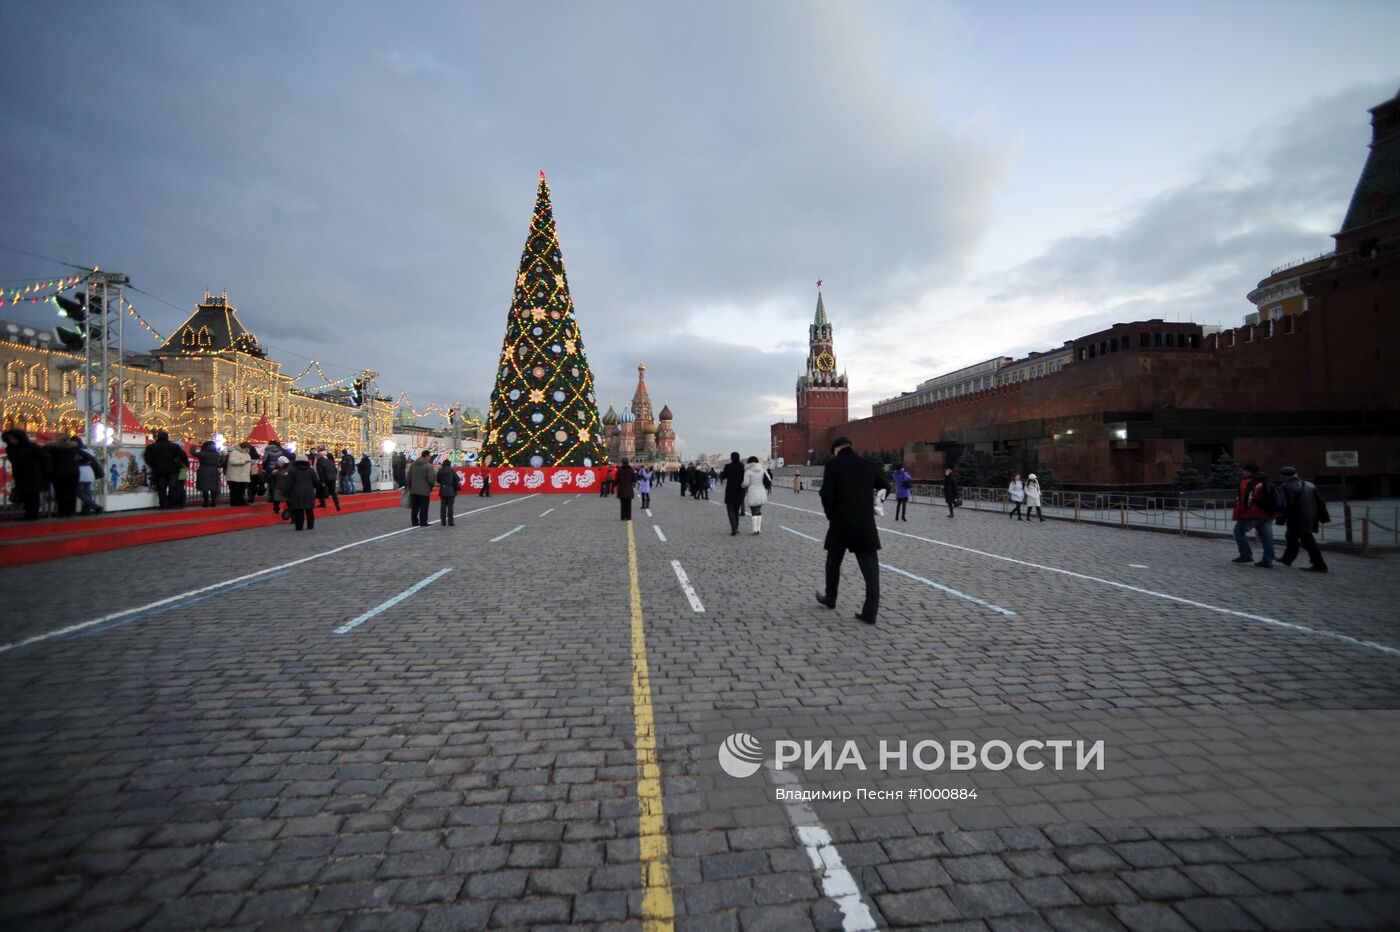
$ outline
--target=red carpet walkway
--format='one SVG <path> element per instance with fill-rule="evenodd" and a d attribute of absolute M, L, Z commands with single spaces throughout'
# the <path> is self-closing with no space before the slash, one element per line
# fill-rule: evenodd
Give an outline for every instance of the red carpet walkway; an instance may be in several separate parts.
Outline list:
<path fill-rule="evenodd" d="M 282 518 L 272 513 L 269 503 L 262 499 L 254 506 L 235 508 L 225 504 L 208 509 L 192 505 L 178 511 L 147 511 L 31 522 L 8 521 L 0 525 L 0 567 L 20 565 L 154 543 L 280 524 Z M 342 515 L 397 506 L 401 497 L 398 490 L 342 496 Z M 337 515 L 333 506 L 317 510 L 317 520 Z"/>

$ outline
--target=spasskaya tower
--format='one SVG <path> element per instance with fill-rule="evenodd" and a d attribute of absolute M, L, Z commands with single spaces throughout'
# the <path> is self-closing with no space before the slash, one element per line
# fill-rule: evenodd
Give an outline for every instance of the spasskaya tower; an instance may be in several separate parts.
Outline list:
<path fill-rule="evenodd" d="M 825 311 L 819 280 L 815 317 L 809 328 L 809 350 L 804 374 L 796 382 L 796 423 L 773 424 L 771 428 L 772 456 L 792 465 L 811 462 L 813 457 L 828 452 L 824 449 L 829 429 L 848 421 L 848 389 L 847 376 L 837 371 L 832 328 Z"/>

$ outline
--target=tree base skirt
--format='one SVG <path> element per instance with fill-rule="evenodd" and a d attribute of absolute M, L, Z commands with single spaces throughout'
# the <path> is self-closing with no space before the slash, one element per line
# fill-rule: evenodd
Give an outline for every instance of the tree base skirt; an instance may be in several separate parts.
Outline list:
<path fill-rule="evenodd" d="M 605 467 L 457 467 L 456 471 L 463 477 L 462 494 L 479 493 L 489 473 L 492 494 L 573 494 L 590 491 L 597 492 L 604 477 Z"/>

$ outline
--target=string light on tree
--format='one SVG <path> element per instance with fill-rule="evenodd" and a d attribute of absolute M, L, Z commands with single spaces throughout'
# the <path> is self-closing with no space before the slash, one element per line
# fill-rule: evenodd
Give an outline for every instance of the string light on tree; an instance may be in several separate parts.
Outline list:
<path fill-rule="evenodd" d="M 556 232 L 547 180 L 541 170 L 533 218 L 521 258 L 490 409 L 482 460 L 486 466 L 595 466 L 606 462 L 606 452 L 599 442 L 598 417 L 592 378 L 575 315 Z"/>

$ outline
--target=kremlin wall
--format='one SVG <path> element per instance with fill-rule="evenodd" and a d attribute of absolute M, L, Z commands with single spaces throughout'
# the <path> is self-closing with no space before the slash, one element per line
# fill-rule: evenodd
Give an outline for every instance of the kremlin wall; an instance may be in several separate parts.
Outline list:
<path fill-rule="evenodd" d="M 1051 470 L 1062 485 L 1084 488 L 1169 489 L 1184 457 L 1191 457 L 1204 473 L 1222 453 L 1272 472 L 1287 464 L 1328 484 L 1347 481 L 1356 495 L 1381 497 L 1400 494 L 1400 229 L 1400 100 L 1399 96 L 1373 109 L 1371 151 L 1331 253 L 1274 271 L 1249 296 L 1260 304 L 1241 328 L 1208 334 L 1199 325 L 1148 321 L 1126 323 L 1069 341 L 1069 359 L 1055 372 L 861 419 L 846 419 L 843 384 L 839 414 L 808 409 L 799 379 L 797 422 L 772 425 L 773 455 L 795 464 L 823 457 L 835 436 L 848 436 L 858 451 L 898 450 L 916 479 L 935 479 L 967 449 L 984 459 L 999 450 L 1009 451 L 1023 472 Z M 816 353 L 833 353 L 830 326 L 809 355 L 809 374 Z M 819 298 L 819 322 L 827 323 Z"/>

